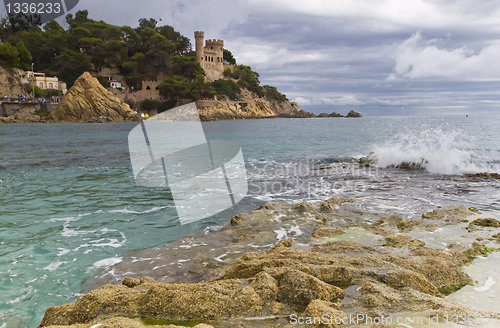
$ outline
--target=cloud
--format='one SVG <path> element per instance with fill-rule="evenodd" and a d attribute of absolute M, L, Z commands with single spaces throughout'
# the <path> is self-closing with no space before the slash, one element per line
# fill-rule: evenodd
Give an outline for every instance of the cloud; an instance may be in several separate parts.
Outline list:
<path fill-rule="evenodd" d="M 441 40 L 437 39 L 425 40 L 421 32 L 417 32 L 398 46 L 396 50 L 395 57 L 396 63 L 392 72 L 389 76 L 389 80 L 404 78 L 414 79 L 436 77 L 452 79 L 463 79 L 477 81 L 495 81 L 500 80 L 500 63 L 498 59 L 500 56 L 500 42 L 497 40 L 491 41 L 478 52 L 471 49 L 464 45 L 458 48 L 448 49 L 440 47 Z"/>
<path fill-rule="evenodd" d="M 324 106 L 328 107 L 333 106 L 359 106 L 365 104 L 363 101 L 359 100 L 353 95 L 343 95 L 334 97 L 330 96 L 308 97 L 297 97 L 291 100 L 297 102 L 301 106 Z"/>

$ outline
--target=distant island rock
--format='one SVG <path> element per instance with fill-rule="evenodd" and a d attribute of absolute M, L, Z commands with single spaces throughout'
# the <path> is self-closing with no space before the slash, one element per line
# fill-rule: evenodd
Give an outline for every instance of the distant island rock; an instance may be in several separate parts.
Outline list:
<path fill-rule="evenodd" d="M 332 114 L 322 113 L 316 116 L 319 118 L 337 117 L 342 118 L 346 117 L 347 118 L 359 118 L 363 116 L 358 112 L 353 110 L 352 110 L 345 116 L 335 112 L 330 113 Z"/>
<path fill-rule="evenodd" d="M 346 116 L 346 117 L 353 118 L 358 118 L 363 116 L 360 113 L 353 110 L 351 110 Z"/>
<path fill-rule="evenodd" d="M 134 121 L 140 120 L 139 118 L 129 106 L 130 105 L 121 102 L 109 91 L 102 86 L 97 79 L 92 77 L 87 71 L 80 76 L 56 109 L 50 113 L 47 118 L 47 122 L 106 122 Z"/>

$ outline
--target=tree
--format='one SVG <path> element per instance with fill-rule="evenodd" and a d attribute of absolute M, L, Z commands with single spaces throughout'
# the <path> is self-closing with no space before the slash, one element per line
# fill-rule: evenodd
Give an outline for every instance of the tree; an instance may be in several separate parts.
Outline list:
<path fill-rule="evenodd" d="M 9 42 L 5 42 L 4 44 L 0 45 L 0 62 L 3 66 L 12 67 L 18 67 L 20 63 L 19 58 L 19 53 L 16 47 L 12 46 Z"/>
<path fill-rule="evenodd" d="M 88 10 L 79 10 L 74 17 L 71 13 L 66 16 L 66 21 L 70 28 L 71 29 L 75 28 L 82 25 L 87 22 L 91 22 L 92 20 L 88 18 Z"/>
<path fill-rule="evenodd" d="M 224 63 L 229 64 L 231 64 L 236 65 L 236 61 L 232 54 L 229 50 L 225 49 L 223 49 L 223 59 Z"/>
<path fill-rule="evenodd" d="M 214 90 L 218 95 L 225 96 L 229 97 L 229 99 L 235 99 L 237 98 L 237 94 L 241 91 L 237 84 L 233 81 L 229 80 L 220 79 L 215 81 L 212 84 Z"/>
<path fill-rule="evenodd" d="M 139 18 L 139 27 L 138 29 L 148 28 L 155 29 L 158 22 L 155 19 L 151 18 L 149 20 L 145 18 L 141 18 L 140 20 Z"/>
<path fill-rule="evenodd" d="M 31 15 L 24 14 L 20 12 L 16 14 L 15 13 L 11 13 L 8 15 L 9 17 L 11 29 L 14 34 L 20 31 L 26 31 L 36 26 L 41 26 L 42 23 L 41 16 L 37 14 Z"/>
<path fill-rule="evenodd" d="M 270 99 L 269 100 L 288 101 L 287 97 L 283 94 L 278 91 L 276 87 L 268 85 L 264 85 L 263 88 L 265 90 L 266 94 L 266 98 Z"/>
<path fill-rule="evenodd" d="M 203 75 L 204 71 L 198 62 L 196 62 L 196 58 L 191 56 L 176 56 L 172 58 L 174 74 L 178 75 L 182 75 L 190 80 L 195 80 L 198 75 Z"/>
<path fill-rule="evenodd" d="M 177 75 L 175 75 L 170 78 L 166 78 L 163 82 L 158 85 L 158 89 L 161 96 L 165 97 L 176 98 L 185 98 L 189 95 L 190 89 L 189 82 L 187 78 Z"/>
<path fill-rule="evenodd" d="M 235 69 L 233 75 L 234 78 L 239 80 L 237 83 L 240 87 L 248 89 L 248 90 L 256 93 L 260 97 L 264 96 L 264 92 L 261 86 L 260 87 L 259 74 L 256 72 L 252 71 L 250 66 L 242 65 L 238 65 Z"/>
<path fill-rule="evenodd" d="M 32 58 L 31 54 L 22 41 L 21 41 L 16 44 L 16 49 L 17 47 L 19 61 L 18 68 L 20 68 L 26 71 L 30 69 L 32 61 Z"/>

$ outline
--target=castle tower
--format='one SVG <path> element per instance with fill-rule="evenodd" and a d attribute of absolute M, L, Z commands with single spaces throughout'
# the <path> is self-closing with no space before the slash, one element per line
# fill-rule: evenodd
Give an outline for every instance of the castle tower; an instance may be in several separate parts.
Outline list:
<path fill-rule="evenodd" d="M 204 57 L 204 49 L 203 45 L 204 39 L 204 32 L 202 31 L 195 31 L 194 34 L 195 38 L 195 42 L 196 60 L 197 62 L 201 63 Z"/>

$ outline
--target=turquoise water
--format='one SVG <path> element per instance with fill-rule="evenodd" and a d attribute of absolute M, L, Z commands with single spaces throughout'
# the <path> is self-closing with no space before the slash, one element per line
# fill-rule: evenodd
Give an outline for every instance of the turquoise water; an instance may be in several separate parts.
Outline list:
<path fill-rule="evenodd" d="M 22 124 L 0 125 L 0 327 L 34 327 L 40 322 L 47 307 L 74 301 L 87 290 L 81 283 L 99 272 L 106 272 L 113 282 L 113 265 L 125 260 L 126 251 L 170 243 L 179 236 L 228 220 L 231 213 L 247 210 L 262 202 L 275 200 L 293 202 L 305 199 L 321 199 L 336 194 L 358 197 L 369 197 L 398 201 L 410 217 L 438 204 L 462 203 L 492 211 L 500 211 L 499 182 L 459 178 L 457 174 L 489 171 L 500 172 L 500 119 L 493 117 L 392 117 L 394 118 L 240 120 L 203 123 L 208 139 L 227 139 L 240 143 L 246 161 L 251 194 L 234 209 L 189 225 L 180 225 L 177 219 L 175 207 L 168 189 L 151 189 L 135 185 L 129 159 L 127 141 L 128 134 L 137 123 L 97 124 Z M 353 162 L 372 151 L 378 156 L 381 167 L 355 171 Z M 403 171 L 386 167 L 404 161 L 418 161 L 424 158 L 427 171 Z M 320 175 L 310 175 L 311 168 L 332 167 Z M 301 165 L 309 168 L 308 174 L 302 174 Z"/>

